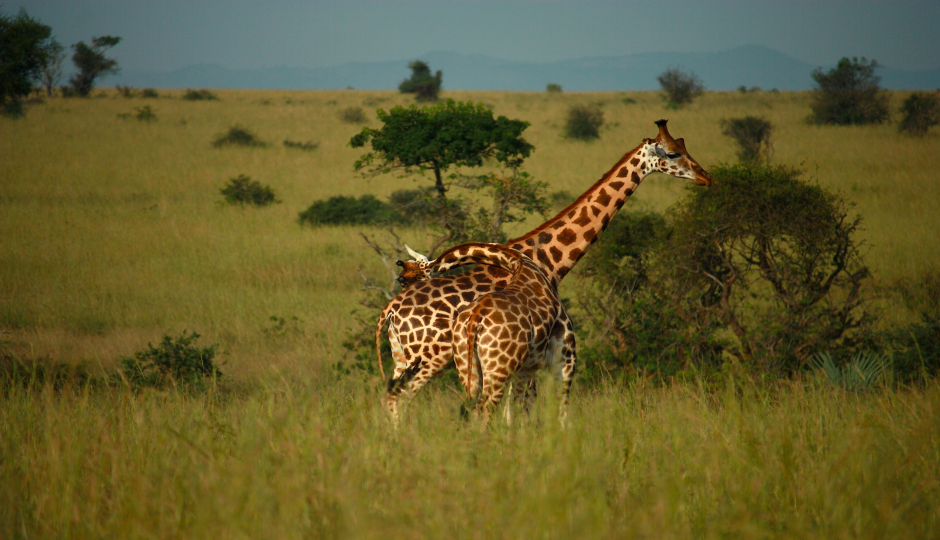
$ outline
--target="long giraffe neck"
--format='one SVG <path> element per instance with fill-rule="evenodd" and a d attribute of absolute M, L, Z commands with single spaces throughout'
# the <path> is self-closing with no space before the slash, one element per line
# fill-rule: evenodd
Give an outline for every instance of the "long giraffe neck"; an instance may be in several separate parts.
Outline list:
<path fill-rule="evenodd" d="M 610 221 L 636 189 L 644 177 L 655 169 L 652 163 L 655 157 L 649 147 L 653 140 L 647 139 L 639 146 L 626 154 L 598 181 L 575 201 L 547 222 L 523 236 L 509 241 L 505 245 L 517 250 L 540 266 L 552 283 L 557 285 L 568 273 L 607 227 Z"/>

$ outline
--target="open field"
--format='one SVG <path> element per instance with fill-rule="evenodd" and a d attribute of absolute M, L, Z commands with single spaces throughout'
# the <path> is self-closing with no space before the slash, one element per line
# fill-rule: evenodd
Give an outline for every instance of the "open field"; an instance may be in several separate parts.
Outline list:
<path fill-rule="evenodd" d="M 0 538 L 439 538 L 600 537 L 691 538 L 940 538 L 940 390 L 934 382 L 918 390 L 883 390 L 859 397 L 797 382 L 769 388 L 729 385 L 716 395 L 685 383 L 666 388 L 579 388 L 576 382 L 570 429 L 557 429 L 553 400 L 543 399 L 534 418 L 510 429 L 499 425 L 486 434 L 457 420 L 458 393 L 439 383 L 420 395 L 400 434 L 390 434 L 380 406 L 378 379 L 338 376 L 332 365 L 342 358 L 342 340 L 361 295 L 360 271 L 379 276 L 385 269 L 359 237 L 360 227 L 313 229 L 296 224 L 297 213 L 331 195 L 387 194 L 416 184 L 411 178 L 360 179 L 351 169 L 361 151 L 346 144 L 361 126 L 340 121 L 341 110 L 361 106 L 375 128 L 374 110 L 412 102 L 396 92 L 349 91 L 217 91 L 220 101 L 183 101 L 181 91 L 161 91 L 158 99 L 125 98 L 110 90 L 92 99 L 52 99 L 30 106 L 24 119 L 0 118 L 0 360 L 6 356 L 107 367 L 165 335 L 194 330 L 220 346 L 224 387 L 206 396 L 113 389 L 11 390 L 0 397 Z M 578 195 L 643 138 L 655 135 L 653 121 L 664 117 L 704 168 L 735 160 L 734 142 L 720 133 L 720 118 L 761 115 L 775 124 L 774 162 L 801 166 L 822 186 L 844 192 L 864 218 L 864 238 L 884 327 L 909 322 L 916 315 L 894 290 L 940 270 L 940 133 L 919 140 L 897 134 L 895 124 L 852 128 L 808 126 L 808 93 L 709 93 L 684 110 L 666 110 L 655 92 L 575 93 L 446 92 L 443 97 L 487 103 L 498 114 L 531 122 L 525 136 L 536 148 L 524 169 L 556 190 Z M 283 203 L 263 209 L 223 207 L 219 188 L 241 173 L 272 187 Z M 607 121 L 600 140 L 588 144 L 561 137 L 567 108 L 577 103 L 601 103 Z M 686 183 L 657 174 L 650 177 L 623 210 L 665 209 L 681 196 Z M 264 148 L 212 148 L 213 139 L 238 123 L 269 144 Z M 421 249 L 427 237 L 421 230 L 404 230 L 403 239 Z M 310 152 L 283 147 L 283 140 L 320 143 Z M 157 120 L 137 121 L 135 109 L 150 105 Z M 515 224 L 510 234 L 524 232 L 537 223 Z M 276 332 L 272 315 L 290 322 Z M 894 93 L 894 109 L 906 95 Z"/>

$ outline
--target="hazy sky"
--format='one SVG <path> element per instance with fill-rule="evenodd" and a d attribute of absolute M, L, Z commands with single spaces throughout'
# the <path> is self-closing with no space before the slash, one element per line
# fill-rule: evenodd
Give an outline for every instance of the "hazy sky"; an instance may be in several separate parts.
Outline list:
<path fill-rule="evenodd" d="M 833 66 L 842 56 L 865 56 L 889 67 L 912 70 L 940 67 L 940 1 L 894 0 L 837 1 L 833 0 L 656 0 L 628 1 L 552 0 L 330 0 L 0 0 L 4 14 L 13 15 L 23 6 L 31 16 L 52 27 L 54 35 L 65 45 L 105 34 L 124 38 L 111 54 L 125 70 L 168 71 L 194 64 L 209 63 L 231 68 L 290 67 L 329 67 L 349 62 L 415 59 L 430 51 L 451 51 L 514 60 L 543 62 L 590 56 L 610 56 L 648 52 L 715 52 L 746 44 L 765 45 L 817 66 Z"/>

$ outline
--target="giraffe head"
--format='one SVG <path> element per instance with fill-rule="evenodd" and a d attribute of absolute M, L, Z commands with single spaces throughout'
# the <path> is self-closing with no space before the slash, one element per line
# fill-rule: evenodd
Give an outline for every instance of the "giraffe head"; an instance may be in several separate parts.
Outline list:
<path fill-rule="evenodd" d="M 415 259 L 407 261 L 397 261 L 397 265 L 403 268 L 402 269 L 397 280 L 402 289 L 406 289 L 416 282 L 427 280 L 432 278 L 429 268 L 431 262 L 426 256 L 411 249 L 409 246 L 405 245 L 406 250 Z"/>
<path fill-rule="evenodd" d="M 673 139 L 666 128 L 667 120 L 662 119 L 655 122 L 659 129 L 659 133 L 655 139 L 646 139 L 645 141 L 649 155 L 649 161 L 653 171 L 660 172 L 673 176 L 692 180 L 698 185 L 710 186 L 712 182 L 710 174 L 701 167 L 695 159 L 691 157 L 686 149 L 683 138 Z"/>

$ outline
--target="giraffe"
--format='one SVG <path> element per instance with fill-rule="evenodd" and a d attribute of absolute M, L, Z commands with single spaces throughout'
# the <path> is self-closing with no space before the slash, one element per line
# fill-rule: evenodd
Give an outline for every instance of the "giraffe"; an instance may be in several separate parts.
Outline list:
<path fill-rule="evenodd" d="M 647 175 L 656 172 L 691 180 L 698 185 L 711 186 L 711 177 L 688 153 L 683 139 L 674 139 L 668 132 L 665 119 L 654 122 L 660 130 L 656 137 L 644 139 L 641 144 L 621 157 L 612 168 L 572 203 L 537 228 L 504 244 L 518 251 L 538 265 L 555 288 L 590 247 L 594 244 L 614 216 Z M 397 423 L 399 400 L 410 398 L 447 365 L 452 353 L 452 325 L 455 315 L 476 299 L 506 286 L 511 274 L 496 265 L 480 265 L 471 271 L 457 276 L 444 276 L 414 283 L 393 298 L 381 313 L 376 326 L 376 343 L 380 372 L 385 380 L 379 347 L 382 330 L 387 322 L 395 370 L 387 385 L 386 404 L 393 421 Z"/>
<path fill-rule="evenodd" d="M 566 421 L 568 397 L 576 363 L 575 340 L 571 322 L 564 309 L 554 285 L 541 267 L 512 248 L 496 244 L 466 243 L 449 249 L 432 262 L 422 258 L 404 263 L 402 275 L 409 281 L 426 279 L 461 265 L 475 263 L 496 265 L 512 274 L 507 286 L 477 298 L 458 314 L 452 329 L 454 358 L 462 382 L 470 399 L 475 398 L 487 424 L 491 413 L 500 403 L 507 384 L 512 379 L 513 397 L 521 403 L 527 412 L 535 395 L 535 374 L 540 369 L 549 367 L 561 384 L 561 421 Z M 507 409 L 507 421 L 511 421 L 511 411 Z M 478 401 L 485 393 L 485 402 Z"/>

